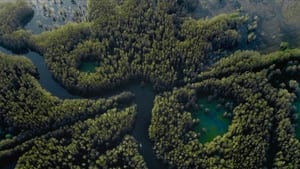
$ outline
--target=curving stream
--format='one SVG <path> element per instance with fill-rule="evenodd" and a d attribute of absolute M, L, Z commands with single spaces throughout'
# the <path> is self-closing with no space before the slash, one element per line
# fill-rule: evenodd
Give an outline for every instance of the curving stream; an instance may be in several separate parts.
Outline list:
<path fill-rule="evenodd" d="M 120 92 L 125 90 L 131 92 L 135 94 L 135 99 L 134 101 L 137 105 L 137 111 L 138 111 L 134 127 L 131 134 L 136 140 L 140 146 L 139 152 L 143 157 L 149 169 L 162 169 L 166 167 L 161 161 L 157 160 L 152 149 L 153 145 L 151 141 L 148 136 L 148 130 L 151 120 L 151 112 L 155 95 L 153 90 L 151 86 L 149 85 L 142 86 L 142 85 L 134 83 L 126 86 L 123 88 L 112 91 L 112 95 Z M 44 89 L 48 90 L 51 94 L 60 98 L 61 99 L 77 99 L 82 97 L 71 94 L 52 78 L 52 76 L 46 65 L 42 56 L 34 52 L 30 52 L 23 56 L 25 56 L 31 60 L 37 68 L 39 75 L 39 82 Z M 5 166 L 2 167 L 5 169 L 11 169 L 15 168 L 16 161 L 12 161 L 14 162 L 10 162 Z M 12 52 L 0 46 L 0 52 L 8 54 L 12 54 Z"/>

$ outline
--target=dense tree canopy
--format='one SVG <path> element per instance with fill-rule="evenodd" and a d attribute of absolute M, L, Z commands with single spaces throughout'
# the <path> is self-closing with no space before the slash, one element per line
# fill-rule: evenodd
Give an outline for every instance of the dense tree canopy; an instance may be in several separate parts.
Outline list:
<path fill-rule="evenodd" d="M 197 0 L 161 0 L 153 1 L 139 0 L 89 0 L 89 21 L 82 23 L 70 23 L 55 30 L 35 35 L 21 28 L 32 12 L 24 2 L 9 3 L 0 7 L 0 44 L 17 52 L 30 49 L 42 54 L 55 79 L 71 92 L 83 95 L 96 95 L 116 88 L 133 80 L 149 82 L 155 87 L 156 93 L 149 130 L 149 137 L 154 144 L 155 156 L 172 168 L 241 168 L 300 168 L 300 142 L 295 136 L 296 117 L 293 103 L 299 90 L 300 50 L 286 47 L 280 51 L 264 55 L 254 51 L 238 51 L 224 58 L 240 41 L 240 27 L 246 19 L 235 13 L 220 15 L 210 19 L 197 20 L 187 16 L 188 12 L 194 10 Z M 0 127 L 7 136 L 0 139 L 0 162 L 14 156 L 19 156 L 17 168 L 148 168 L 139 151 L 139 144 L 130 134 L 134 124 L 137 110 L 132 93 L 126 92 L 108 98 L 92 99 L 60 99 L 43 89 L 38 82 L 38 72 L 32 63 L 24 57 L 0 54 Z M 192 129 L 200 120 L 194 119 L 193 115 L 197 109 L 197 100 L 203 93 L 234 100 L 233 112 L 228 112 L 233 119 L 227 133 L 216 137 L 210 142 L 202 144 L 198 140 L 202 133 L 197 133 Z M 79 66 L 84 62 L 96 62 L 95 72 L 82 72 Z M 13 11 L 13 15 L 9 15 L 8 11 Z"/>
<path fill-rule="evenodd" d="M 127 82 L 133 79 L 141 79 L 154 85 L 155 90 L 170 89 L 174 86 L 180 85 L 194 81 L 198 74 L 209 66 L 212 60 L 216 60 L 221 53 L 226 49 L 235 47 L 239 40 L 239 26 L 245 20 L 237 14 L 221 15 L 209 20 L 196 20 L 185 16 L 186 10 L 190 10 L 196 1 L 157 1 L 156 3 L 144 0 L 140 1 L 131 0 L 121 1 L 111 0 L 107 1 L 91 0 L 88 2 L 90 22 L 80 23 L 76 24 L 72 23 L 50 32 L 45 32 L 39 35 L 32 35 L 24 30 L 19 30 L 9 35 L 4 41 L 5 46 L 18 51 L 28 48 L 43 54 L 50 69 L 53 73 L 54 77 L 66 88 L 70 91 L 86 95 L 96 94 L 103 90 L 111 89 Z M 95 73 L 87 73 L 79 70 L 80 62 L 91 61 L 99 63 Z"/>

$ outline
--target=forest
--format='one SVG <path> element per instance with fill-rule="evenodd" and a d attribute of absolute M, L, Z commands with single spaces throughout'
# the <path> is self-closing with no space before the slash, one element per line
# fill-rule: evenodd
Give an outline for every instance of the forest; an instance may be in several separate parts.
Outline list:
<path fill-rule="evenodd" d="M 33 16 L 34 12 L 24 0 L 18 0 L 14 3 L 10 2 L 0 5 L 0 45 L 18 54 L 25 54 L 30 50 L 42 55 L 54 79 L 71 93 L 89 98 L 61 99 L 51 94 L 39 84 L 40 75 L 35 65 L 26 57 L 0 53 L 0 163 L 13 158 L 17 159 L 17 169 L 37 168 L 87 168 L 91 169 L 102 168 L 148 168 L 144 158 L 140 153 L 141 144 L 131 135 L 138 112 L 133 93 L 125 91 L 109 97 L 100 97 L 105 92 L 113 91 L 135 81 L 150 84 L 154 88 L 155 96 L 148 133 L 153 146 L 155 157 L 169 168 L 188 169 L 192 168 L 207 169 L 251 169 L 264 168 L 287 169 L 300 167 L 300 140 L 296 138 L 296 131 L 298 114 L 294 104 L 299 94 L 300 49 L 291 49 L 287 43 L 282 43 L 280 50 L 266 54 L 251 50 L 237 50 L 253 32 L 246 35 L 242 33 L 249 22 L 247 17 L 238 13 L 222 14 L 212 18 L 202 19 L 192 18 L 189 14 L 197 5 L 197 0 L 159 0 L 155 1 L 139 0 L 88 0 L 88 22 L 69 23 L 54 30 L 36 34 L 23 29 Z M 230 118 L 230 124 L 227 132 L 206 143 L 202 143 L 198 140 L 206 132 L 196 132 L 193 128 L 202 121 L 195 118 L 195 114 L 200 108 L 197 102 L 202 95 L 232 100 L 230 111 L 225 114 Z M 92 70 L 82 71 L 83 65 L 92 63 Z"/>

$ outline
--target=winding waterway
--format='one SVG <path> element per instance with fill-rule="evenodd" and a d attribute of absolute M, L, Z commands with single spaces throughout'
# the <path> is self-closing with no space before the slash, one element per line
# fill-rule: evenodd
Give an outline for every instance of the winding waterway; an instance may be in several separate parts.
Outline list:
<path fill-rule="evenodd" d="M 249 13 L 252 18 L 258 16 L 258 25 L 256 32 L 261 42 L 259 49 L 265 49 L 262 51 L 266 51 L 278 49 L 280 41 L 287 41 L 294 46 L 299 46 L 300 32 L 299 30 L 300 26 L 298 22 L 294 23 L 292 19 L 297 17 L 289 17 L 291 21 L 287 20 L 288 12 L 285 8 L 279 9 L 279 6 L 295 6 L 300 9 L 299 5 L 293 5 L 292 2 L 296 0 L 289 0 L 285 1 L 281 0 L 277 1 L 272 1 L 260 0 L 250 3 L 250 0 L 232 1 L 202 0 L 194 14 L 196 18 L 211 17 L 221 13 L 225 13 L 232 12 L 236 10 L 242 10 L 246 13 Z M 137 141 L 140 145 L 139 152 L 143 157 L 149 169 L 160 169 L 167 168 L 162 162 L 156 159 L 153 150 L 153 145 L 148 136 L 148 130 L 151 119 L 151 112 L 155 95 L 151 86 L 147 85 L 143 86 L 135 83 L 115 90 L 104 97 L 109 96 L 126 90 L 135 94 L 135 99 L 134 101 L 137 105 L 137 115 L 134 127 L 131 134 Z M 44 2 L 53 2 L 50 0 L 44 1 L 34 0 L 30 0 L 34 6 L 35 14 L 33 19 L 27 24 L 25 28 L 35 34 L 41 33 L 45 30 L 51 29 L 72 20 L 72 15 L 74 11 L 72 7 L 83 14 L 80 19 L 84 20 L 86 0 L 77 0 L 78 4 L 71 4 L 71 1 L 66 1 L 63 5 L 51 3 L 47 6 L 46 15 L 43 9 Z M 78 99 L 82 97 L 71 94 L 52 78 L 52 74 L 48 69 L 42 56 L 34 52 L 30 51 L 25 56 L 31 60 L 37 68 L 39 75 L 39 82 L 44 89 L 48 90 L 51 94 L 60 98 L 61 99 Z M 16 162 L 17 159 L 11 159 L 6 162 L 7 166 L 0 166 L 0 168 L 7 169 L 11 169 L 15 168 Z M 67 17 L 53 13 L 48 16 L 48 11 L 59 11 L 68 13 Z M 0 52 L 8 54 L 12 54 L 12 52 L 0 46 Z M 220 129 L 226 130 L 227 122 L 225 126 L 220 126 Z M 203 117 L 198 117 L 203 120 Z"/>
<path fill-rule="evenodd" d="M 134 100 L 137 105 L 137 111 L 138 111 L 134 127 L 131 134 L 137 141 L 140 145 L 139 152 L 143 157 L 149 169 L 161 169 L 165 168 L 164 164 L 160 161 L 156 159 L 153 150 L 153 145 L 151 141 L 148 136 L 148 129 L 150 124 L 151 118 L 151 112 L 155 95 L 153 90 L 151 86 L 147 85 L 143 86 L 135 83 L 136 84 L 128 85 L 122 89 L 118 89 L 118 92 L 125 91 L 123 90 L 129 91 L 135 94 L 135 100 Z M 24 55 L 32 61 L 37 68 L 39 75 L 39 82 L 44 89 L 48 90 L 51 94 L 60 98 L 61 99 L 76 99 L 81 98 L 80 96 L 72 95 L 53 79 L 51 73 L 48 69 L 46 65 L 42 56 L 32 51 Z M 5 166 L 2 167 L 5 169 L 11 169 L 15 168 L 16 162 L 10 162 Z M 0 52 L 8 54 L 12 54 L 12 52 L 0 46 Z M 111 92 L 114 94 L 117 92 Z"/>

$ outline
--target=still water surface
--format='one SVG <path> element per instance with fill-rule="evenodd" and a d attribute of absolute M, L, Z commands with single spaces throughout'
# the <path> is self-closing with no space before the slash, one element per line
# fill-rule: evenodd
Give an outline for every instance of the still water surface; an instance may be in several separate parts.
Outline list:
<path fill-rule="evenodd" d="M 124 91 L 130 91 L 135 94 L 135 99 L 134 101 L 137 106 L 137 111 L 138 111 L 135 123 L 134 128 L 131 134 L 137 141 L 140 146 L 139 152 L 143 157 L 149 169 L 162 169 L 166 167 L 161 161 L 157 160 L 152 149 L 153 145 L 151 141 L 148 136 L 148 129 L 150 124 L 151 118 L 151 113 L 154 99 L 155 95 L 153 89 L 148 85 L 132 84 L 125 87 L 113 93 Z M 69 93 L 53 79 L 51 74 L 46 65 L 42 56 L 34 52 L 30 52 L 24 55 L 32 61 L 37 68 L 39 75 L 39 82 L 43 88 L 50 92 L 53 95 L 58 97 L 62 99 L 77 99 L 82 97 L 80 97 Z M 16 161 L 11 161 L 6 165 L 1 167 L 5 169 L 12 169 L 16 166 Z M 0 48 L 0 52 L 11 54 L 11 52 L 1 47 Z"/>

